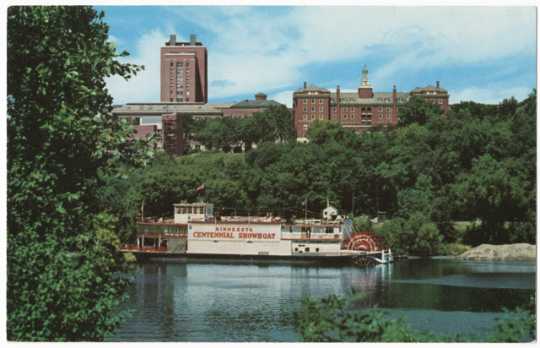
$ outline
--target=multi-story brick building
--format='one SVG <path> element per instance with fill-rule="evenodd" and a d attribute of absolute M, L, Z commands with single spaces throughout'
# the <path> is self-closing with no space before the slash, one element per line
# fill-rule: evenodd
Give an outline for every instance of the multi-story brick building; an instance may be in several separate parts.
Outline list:
<path fill-rule="evenodd" d="M 420 97 L 432 103 L 437 105 L 443 109 L 446 114 L 449 108 L 449 96 L 448 92 L 444 89 L 440 87 L 440 82 L 436 80 L 436 85 L 434 86 L 418 87 L 411 91 L 409 95 Z"/>
<path fill-rule="evenodd" d="M 417 88 L 410 93 L 398 92 L 394 84 L 392 92 L 374 92 L 368 78 L 368 71 L 365 65 L 362 71 L 362 79 L 360 87 L 354 92 L 341 92 L 339 84 L 334 92 L 312 85 L 308 85 L 305 81 L 303 87 L 293 93 L 293 114 L 295 128 L 299 139 L 305 138 L 310 125 L 316 120 L 330 120 L 340 123 L 343 127 L 352 129 L 357 132 L 361 132 L 376 126 L 393 126 L 398 123 L 398 107 L 408 101 L 411 96 L 419 96 L 439 105 L 444 111 L 448 112 L 448 92 L 440 87 L 439 82 L 434 86 L 429 86 L 422 88 Z"/>
<path fill-rule="evenodd" d="M 171 35 L 169 40 L 161 50 L 161 54 L 160 58 L 161 64 L 161 102 L 167 102 L 206 103 L 208 98 L 207 49 L 201 43 L 197 41 L 196 35 L 191 34 L 189 42 L 176 42 L 176 35 Z"/>

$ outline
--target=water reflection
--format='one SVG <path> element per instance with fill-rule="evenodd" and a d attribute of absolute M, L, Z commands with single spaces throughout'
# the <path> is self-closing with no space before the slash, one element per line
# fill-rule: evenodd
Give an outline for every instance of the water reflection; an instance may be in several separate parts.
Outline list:
<path fill-rule="evenodd" d="M 131 291 L 128 307 L 134 310 L 133 316 L 125 322 L 110 340 L 131 341 L 299 341 L 293 325 L 293 314 L 305 296 L 322 297 L 331 294 L 343 295 L 356 291 L 366 295 L 354 303 L 358 308 L 379 307 L 417 322 L 418 327 L 444 331 L 450 327 L 486 330 L 502 307 L 513 308 L 527 301 L 534 288 L 535 265 L 514 263 L 502 264 L 472 263 L 444 260 L 418 260 L 367 268 L 349 267 L 329 267 L 283 264 L 186 262 L 172 263 L 147 263 L 138 266 L 135 283 Z M 437 315 L 437 320 L 429 320 L 430 315 Z"/>

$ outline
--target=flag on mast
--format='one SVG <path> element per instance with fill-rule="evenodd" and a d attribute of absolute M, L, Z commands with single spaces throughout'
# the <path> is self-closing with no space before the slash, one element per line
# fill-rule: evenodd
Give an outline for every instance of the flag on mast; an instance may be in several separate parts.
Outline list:
<path fill-rule="evenodd" d="M 201 192 L 205 190 L 205 186 L 204 183 L 202 184 L 196 188 L 196 192 Z"/>

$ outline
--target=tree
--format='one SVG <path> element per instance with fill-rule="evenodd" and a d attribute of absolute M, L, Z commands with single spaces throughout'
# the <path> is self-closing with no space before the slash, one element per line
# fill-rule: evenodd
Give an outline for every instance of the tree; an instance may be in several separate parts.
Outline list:
<path fill-rule="evenodd" d="M 399 108 L 399 126 L 405 126 L 413 123 L 424 124 L 429 120 L 435 117 L 437 117 L 443 114 L 443 111 L 438 106 L 427 101 L 420 97 L 411 97 L 410 100 Z"/>
<path fill-rule="evenodd" d="M 192 127 L 194 139 L 199 141 L 208 148 L 218 150 L 229 150 L 244 143 L 246 151 L 251 149 L 253 144 L 261 144 L 264 142 L 287 142 L 295 138 L 292 116 L 288 109 L 282 105 L 280 106 L 272 106 L 260 112 L 255 113 L 251 117 L 239 118 L 224 118 L 198 121 L 196 126 Z"/>
<path fill-rule="evenodd" d="M 523 171 L 519 170 L 519 166 L 515 165 L 515 160 L 507 159 L 503 161 L 498 161 L 489 155 L 484 155 L 474 161 L 471 171 L 460 174 L 453 186 L 453 193 L 456 200 L 463 210 L 469 211 L 472 215 L 481 219 L 483 228 L 478 232 L 481 233 L 470 241 L 476 245 L 483 242 L 509 242 L 509 236 L 505 233 L 504 224 L 508 221 L 525 220 L 525 215 L 527 211 L 528 199 L 527 180 Z"/>
<path fill-rule="evenodd" d="M 268 141 L 274 141 L 283 142 L 290 141 L 295 139 L 295 130 L 291 113 L 284 104 L 277 106 L 271 106 L 263 111 L 253 115 L 254 120 L 253 125 L 257 129 L 255 133 L 259 134 L 261 142 Z"/>
<path fill-rule="evenodd" d="M 108 40 L 108 26 L 103 20 L 104 15 L 89 7 L 52 7 L 9 7 L 8 12 L 8 240 L 7 332 L 9 340 L 100 340 L 118 324 L 120 318 L 116 313 L 127 283 L 113 273 L 124 270 L 122 259 L 115 249 L 114 226 L 115 218 L 101 211 L 96 193 L 101 184 L 100 173 L 112 176 L 113 164 L 138 157 L 125 145 L 130 135 L 130 126 L 110 114 L 112 99 L 106 88 L 105 77 L 119 75 L 127 79 L 139 70 L 137 66 L 120 63 L 116 58 L 128 53 L 119 54 Z"/>

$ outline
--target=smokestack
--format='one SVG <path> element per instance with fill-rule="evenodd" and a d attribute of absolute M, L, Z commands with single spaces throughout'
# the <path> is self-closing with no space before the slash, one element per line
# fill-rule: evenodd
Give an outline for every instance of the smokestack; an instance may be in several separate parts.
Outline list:
<path fill-rule="evenodd" d="M 436 87 L 439 88 L 440 88 L 440 81 L 436 81 Z"/>
<path fill-rule="evenodd" d="M 397 123 L 398 112 L 397 107 L 397 89 L 395 84 L 393 85 L 392 98 L 392 122 L 393 124 Z"/>
<path fill-rule="evenodd" d="M 197 38 L 195 34 L 190 34 L 190 43 L 191 45 L 195 45 L 197 40 Z"/>
<path fill-rule="evenodd" d="M 267 100 L 267 95 L 263 93 L 259 92 L 260 93 L 255 94 L 255 100 Z"/>
<path fill-rule="evenodd" d="M 176 36 L 175 34 L 171 34 L 170 36 L 169 45 L 175 45 L 176 43 Z"/>
<path fill-rule="evenodd" d="M 308 82 L 304 81 L 303 88 L 306 89 L 307 89 L 307 83 Z"/>

